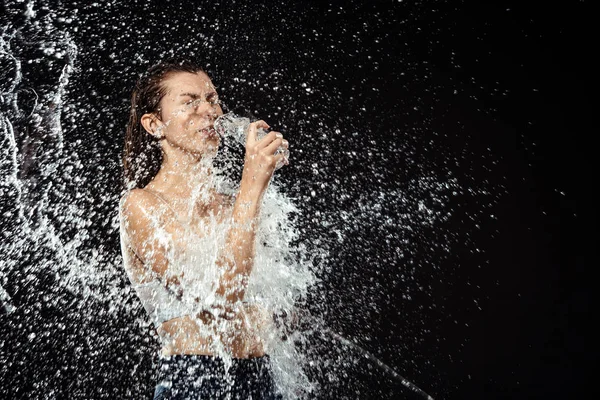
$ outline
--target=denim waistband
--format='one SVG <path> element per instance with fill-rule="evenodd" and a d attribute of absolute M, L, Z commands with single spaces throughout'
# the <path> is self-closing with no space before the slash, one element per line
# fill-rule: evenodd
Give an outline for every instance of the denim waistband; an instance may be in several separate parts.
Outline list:
<path fill-rule="evenodd" d="M 161 393 L 161 397 L 154 398 L 164 399 L 195 398 L 221 399 L 227 393 L 240 395 L 232 398 L 254 398 L 269 399 L 276 398 L 272 378 L 270 360 L 268 355 L 252 358 L 233 358 L 229 364 L 222 357 L 203 355 L 172 355 L 160 357 L 159 376 L 159 384 L 156 389 L 156 394 Z"/>
<path fill-rule="evenodd" d="M 232 358 L 230 363 L 226 362 L 223 358 L 217 356 L 201 355 L 172 355 L 168 356 L 161 356 L 159 360 L 159 375 L 164 378 L 168 377 L 173 378 L 199 374 L 212 375 L 222 375 L 227 373 L 235 375 L 244 374 L 255 374 L 270 369 L 270 359 L 268 355 L 250 358 Z"/>

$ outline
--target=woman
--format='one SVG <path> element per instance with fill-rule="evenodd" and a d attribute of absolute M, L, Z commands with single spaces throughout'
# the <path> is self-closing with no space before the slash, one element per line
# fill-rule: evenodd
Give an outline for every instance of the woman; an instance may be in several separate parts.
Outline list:
<path fill-rule="evenodd" d="M 122 249 L 126 271 L 143 305 L 155 324 L 161 341 L 160 381 L 155 390 L 155 399 L 222 398 L 228 393 L 234 398 L 275 398 L 268 357 L 265 353 L 265 335 L 271 319 L 260 307 L 245 302 L 248 279 L 253 268 L 257 224 L 263 196 L 278 163 L 287 164 L 286 152 L 275 154 L 280 145 L 287 149 L 288 143 L 280 133 L 274 131 L 257 141 L 257 129 L 270 127 L 264 120 L 252 123 L 248 131 L 243 172 L 237 196 L 228 196 L 215 189 L 212 161 L 221 141 L 212 124 L 223 114 L 215 88 L 207 74 L 198 66 L 188 61 L 167 61 L 154 66 L 137 83 L 132 95 L 131 110 L 125 141 L 124 168 L 130 190 L 122 197 L 120 205 Z"/>

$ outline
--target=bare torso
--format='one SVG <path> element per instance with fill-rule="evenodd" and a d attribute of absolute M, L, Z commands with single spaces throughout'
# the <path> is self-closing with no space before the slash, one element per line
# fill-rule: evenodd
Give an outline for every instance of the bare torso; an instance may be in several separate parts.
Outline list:
<path fill-rule="evenodd" d="M 219 347 L 223 346 L 224 350 L 236 358 L 260 357 L 265 354 L 263 339 L 265 330 L 269 329 L 272 319 L 267 310 L 256 305 L 244 303 L 232 317 L 226 320 L 217 321 L 213 320 L 218 317 L 207 312 L 197 315 L 186 315 L 163 322 L 157 331 L 163 342 L 162 355 L 190 354 L 214 355 L 213 350 L 216 340 L 220 341 Z M 190 224 L 195 233 L 201 236 L 207 234 L 198 227 L 205 226 L 202 221 L 207 223 L 211 215 L 216 217 L 217 222 L 221 222 L 230 212 L 233 206 L 231 197 L 213 192 L 212 200 L 210 204 L 196 206 Z M 160 195 L 178 215 L 173 217 L 182 220 L 181 216 L 186 215 L 185 202 L 169 196 L 168 192 L 155 184 L 151 183 L 143 190 L 151 191 Z M 149 280 L 148 268 L 132 249 L 128 249 L 131 253 L 130 274 L 139 284 Z M 199 326 L 212 327 L 222 322 L 226 323 L 227 329 L 207 335 Z M 148 200 L 158 206 L 160 199 L 149 200 L 154 196 L 148 196 Z"/>

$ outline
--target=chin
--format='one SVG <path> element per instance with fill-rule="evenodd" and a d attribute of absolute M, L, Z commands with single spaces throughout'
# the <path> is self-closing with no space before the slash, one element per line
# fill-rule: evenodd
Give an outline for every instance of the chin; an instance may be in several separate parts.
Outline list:
<path fill-rule="evenodd" d="M 220 145 L 220 137 L 214 138 L 206 138 L 196 142 L 194 148 L 189 149 L 189 151 L 199 156 L 212 156 L 216 155 Z"/>
<path fill-rule="evenodd" d="M 203 158 L 213 158 L 217 155 L 219 147 L 219 142 L 214 142 L 216 143 L 205 143 L 202 147 L 201 149 L 197 149 L 194 153 Z"/>
<path fill-rule="evenodd" d="M 215 156 L 218 152 L 219 145 L 217 144 L 207 144 L 205 153 L 207 153 L 207 155 Z"/>

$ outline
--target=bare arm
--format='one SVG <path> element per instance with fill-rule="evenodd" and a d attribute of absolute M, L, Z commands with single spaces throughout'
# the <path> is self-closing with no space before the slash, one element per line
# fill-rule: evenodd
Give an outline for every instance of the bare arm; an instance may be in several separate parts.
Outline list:
<path fill-rule="evenodd" d="M 256 141 L 256 128 L 269 128 L 265 121 L 259 121 L 250 125 L 246 147 L 246 154 L 243 174 L 239 193 L 233 208 L 232 225 L 228 233 L 226 244 L 217 261 L 217 265 L 225 270 L 217 288 L 217 294 L 223 297 L 228 305 L 232 305 L 243 300 L 248 281 L 254 262 L 256 231 L 262 197 L 268 185 L 277 164 L 283 155 L 273 155 L 280 145 L 287 147 L 287 143 L 278 132 L 271 132 L 259 141 Z"/>
<path fill-rule="evenodd" d="M 254 252 L 257 224 L 262 198 L 272 176 L 276 164 L 284 155 L 273 155 L 277 148 L 282 144 L 287 147 L 287 143 L 276 132 L 272 132 L 259 141 L 256 141 L 256 127 L 269 127 L 264 121 L 259 121 L 251 125 L 246 148 L 246 157 L 240 190 L 233 209 L 232 224 L 226 238 L 226 242 L 216 261 L 218 267 L 223 268 L 223 272 L 217 285 L 217 292 L 225 301 L 226 305 L 230 306 L 242 301 L 246 290 L 248 277 L 251 273 L 254 261 Z M 143 282 L 151 280 L 151 273 L 160 277 L 167 287 L 180 297 L 183 293 L 180 284 L 184 271 L 176 271 L 169 264 L 166 245 L 157 235 L 156 224 L 156 209 L 159 205 L 154 197 L 141 190 L 134 190 L 126 195 L 121 204 L 121 217 L 124 221 L 129 244 L 145 265 L 149 266 L 148 276 L 141 278 Z M 187 238 L 178 223 L 163 221 L 163 229 L 171 238 L 175 246 L 184 248 L 183 242 Z"/>
<path fill-rule="evenodd" d="M 160 232 L 155 228 L 160 213 L 156 212 L 160 206 L 155 197 L 138 188 L 124 195 L 120 204 L 120 217 L 122 221 L 122 228 L 128 245 L 147 268 L 143 270 L 143 274 L 137 276 L 137 280 L 141 283 L 148 282 L 158 276 L 168 289 L 171 289 L 176 295 L 181 296 L 180 280 L 182 276 L 178 276 L 169 265 L 167 243 L 159 237 Z M 166 220 L 162 225 L 164 232 L 171 236 L 174 243 L 183 240 L 185 234 L 177 224 Z"/>

